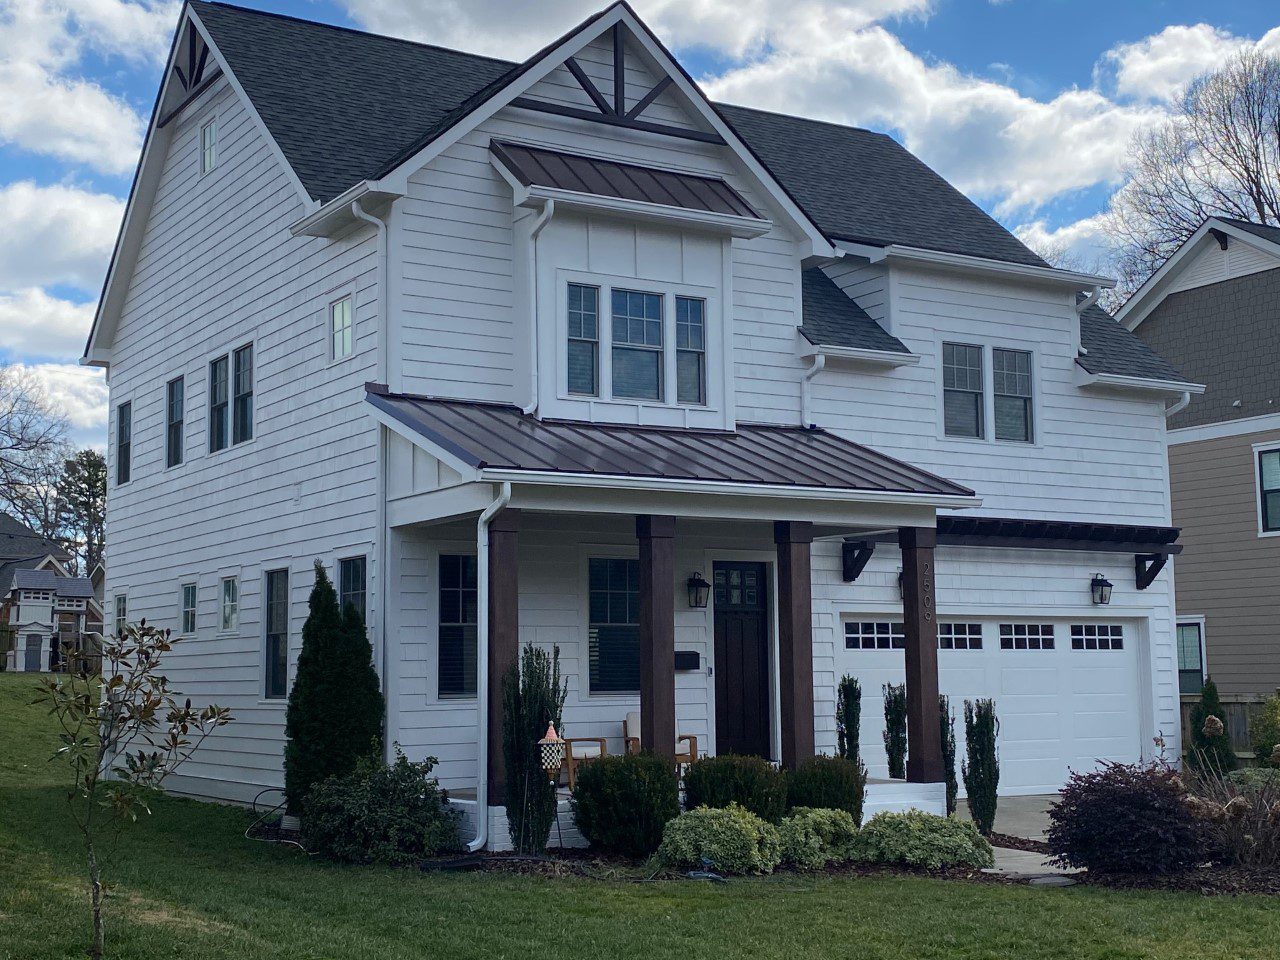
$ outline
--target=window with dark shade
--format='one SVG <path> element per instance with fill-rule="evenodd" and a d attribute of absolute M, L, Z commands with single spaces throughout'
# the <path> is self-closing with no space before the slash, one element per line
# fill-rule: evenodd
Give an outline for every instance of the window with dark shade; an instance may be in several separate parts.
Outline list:
<path fill-rule="evenodd" d="M 185 391 L 183 378 L 179 377 L 167 383 L 166 398 L 166 467 L 173 467 L 181 464 L 183 460 L 184 395 Z"/>
<path fill-rule="evenodd" d="M 1204 684 L 1204 669 L 1202 629 L 1200 623 L 1179 623 L 1176 632 L 1180 694 L 1201 694 Z"/>
<path fill-rule="evenodd" d="M 704 404 L 706 400 L 705 322 L 706 304 L 704 300 L 686 297 L 676 297 L 677 403 Z"/>
<path fill-rule="evenodd" d="M 591 693 L 634 693 L 639 691 L 639 565 L 636 559 L 608 558 L 590 558 L 589 563 L 589 678 Z"/>
<path fill-rule="evenodd" d="M 474 555 L 443 555 L 439 556 L 438 693 L 440 697 L 471 697 L 477 694 L 477 632 L 478 614 L 477 559 Z"/>
<path fill-rule="evenodd" d="M 1033 442 L 1032 412 L 1032 383 L 1031 356 L 1030 352 L 1002 349 L 993 349 L 992 356 L 995 436 L 999 440 Z"/>
<path fill-rule="evenodd" d="M 615 289 L 612 293 L 612 395 L 616 398 L 662 401 L 663 396 L 662 370 L 663 366 L 663 334 L 662 297 L 657 294 Z"/>
<path fill-rule="evenodd" d="M 983 381 L 982 348 L 971 345 L 943 343 L 944 435 L 952 437 L 979 438 L 983 436 Z"/>
<path fill-rule="evenodd" d="M 339 560 L 339 607 L 344 610 L 348 604 L 352 605 L 367 624 L 366 605 L 366 557 L 353 557 Z"/>
<path fill-rule="evenodd" d="M 287 570 L 274 570 L 266 573 L 265 592 L 265 657 L 265 698 L 270 699 L 283 699 L 287 694 L 288 641 L 289 613 L 289 575 Z"/>
<path fill-rule="evenodd" d="M 1261 527 L 1264 532 L 1273 532 L 1280 531 L 1280 450 L 1259 451 L 1258 457 Z"/>
<path fill-rule="evenodd" d="M 119 405 L 117 412 L 116 476 L 117 485 L 126 484 L 131 478 L 131 445 L 132 431 L 131 402 L 126 402 Z"/>
<path fill-rule="evenodd" d="M 223 356 L 212 360 L 209 366 L 209 448 L 212 453 L 225 449 L 228 445 L 229 433 L 228 375 L 229 365 L 229 357 Z"/>
<path fill-rule="evenodd" d="M 567 347 L 568 393 L 595 397 L 599 391 L 598 376 L 599 360 L 599 288 L 570 282 L 568 286 L 568 342 Z"/>
<path fill-rule="evenodd" d="M 251 344 L 233 351 L 233 430 L 232 443 L 237 444 L 252 439 L 253 433 L 253 348 Z"/>

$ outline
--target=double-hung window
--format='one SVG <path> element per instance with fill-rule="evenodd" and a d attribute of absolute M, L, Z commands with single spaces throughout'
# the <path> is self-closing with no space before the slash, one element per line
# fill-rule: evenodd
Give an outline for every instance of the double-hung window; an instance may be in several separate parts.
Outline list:
<path fill-rule="evenodd" d="M 124 402 L 119 405 L 117 411 L 116 477 L 117 485 L 125 484 L 130 480 L 131 472 L 131 451 L 132 429 L 131 402 Z"/>
<path fill-rule="evenodd" d="M 477 558 L 473 555 L 452 555 L 442 554 L 439 558 L 438 622 L 438 696 L 443 697 L 475 697 L 477 692 L 477 645 L 478 601 Z"/>
<path fill-rule="evenodd" d="M 567 347 L 568 393 L 583 396 L 598 396 L 599 389 L 599 287 L 570 282 L 568 286 L 568 342 Z"/>
<path fill-rule="evenodd" d="M 591 693 L 633 693 L 639 690 L 639 565 L 636 559 L 608 558 L 590 558 L 589 563 L 589 680 Z"/>
<path fill-rule="evenodd" d="M 216 119 L 210 119 L 200 127 L 200 169 L 202 175 L 208 173 L 213 170 L 217 162 L 218 129 Z"/>
<path fill-rule="evenodd" d="M 122 637 L 127 626 L 127 597 L 123 594 L 117 594 L 114 599 L 114 629 L 116 637 Z"/>
<path fill-rule="evenodd" d="M 329 307 L 329 319 L 331 348 L 330 359 L 335 361 L 343 359 L 353 354 L 354 342 L 354 325 L 352 297 L 346 296 L 331 303 Z"/>
<path fill-rule="evenodd" d="M 1263 533 L 1280 532 L 1280 449 L 1258 451 L 1258 477 L 1260 504 L 1260 526 Z"/>
<path fill-rule="evenodd" d="M 230 632 L 236 630 L 238 626 L 238 612 L 239 602 L 238 579 L 234 577 L 226 577 L 221 580 L 220 593 L 219 631 L 224 632 Z"/>
<path fill-rule="evenodd" d="M 1204 663 L 1202 625 L 1199 621 L 1178 623 L 1176 632 L 1180 694 L 1198 694 L 1202 692 L 1204 681 Z"/>
<path fill-rule="evenodd" d="M 663 401 L 663 297 L 658 294 L 614 288 L 612 292 L 612 394 L 614 398 Z"/>
<path fill-rule="evenodd" d="M 675 299 L 676 313 L 676 349 L 677 403 L 702 405 L 706 402 L 706 368 L 705 325 L 706 300 L 678 295 Z"/>
<path fill-rule="evenodd" d="M 999 440 L 1033 442 L 1032 409 L 1032 379 L 1031 356 L 1030 352 L 995 348 L 992 352 L 995 439 Z"/>
<path fill-rule="evenodd" d="M 195 634 L 197 626 L 197 606 L 198 592 L 197 583 L 182 583 L 180 590 L 180 633 L 184 636 L 190 636 Z"/>
<path fill-rule="evenodd" d="M 209 367 L 209 452 L 216 452 L 224 449 L 228 446 L 229 432 L 228 375 L 229 359 L 226 355 L 212 360 Z"/>
<path fill-rule="evenodd" d="M 238 444 L 253 438 L 253 345 L 246 345 L 233 352 L 233 427 L 232 444 Z"/>
<path fill-rule="evenodd" d="M 361 556 L 342 559 L 338 562 L 339 574 L 338 594 L 340 609 L 345 610 L 349 603 L 361 617 L 362 622 L 366 621 L 366 558 Z"/>
<path fill-rule="evenodd" d="M 178 377 L 168 382 L 166 389 L 166 467 L 173 467 L 182 464 L 184 454 L 183 445 L 184 399 L 185 390 L 183 377 Z"/>
<path fill-rule="evenodd" d="M 266 699 L 283 699 L 287 694 L 288 637 L 289 627 L 289 573 L 287 569 L 267 571 L 265 580 L 264 693 Z"/>
<path fill-rule="evenodd" d="M 983 349 L 979 346 L 953 343 L 943 343 L 944 434 L 950 437 L 981 438 L 984 434 L 984 380 L 982 356 Z"/>

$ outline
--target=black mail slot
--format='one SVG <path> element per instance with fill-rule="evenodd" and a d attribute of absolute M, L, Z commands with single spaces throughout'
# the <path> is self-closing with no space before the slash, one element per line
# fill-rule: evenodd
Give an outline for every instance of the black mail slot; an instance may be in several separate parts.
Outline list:
<path fill-rule="evenodd" d="M 696 651 L 676 651 L 674 655 L 674 668 L 678 671 L 687 671 L 698 670 L 700 666 L 700 654 Z"/>

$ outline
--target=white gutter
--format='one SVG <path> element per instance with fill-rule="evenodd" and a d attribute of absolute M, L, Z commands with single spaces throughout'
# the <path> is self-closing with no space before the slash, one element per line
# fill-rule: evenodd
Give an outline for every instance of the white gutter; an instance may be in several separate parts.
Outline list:
<path fill-rule="evenodd" d="M 390 314 L 389 303 L 388 234 L 386 222 L 382 219 L 365 212 L 360 200 L 351 201 L 350 210 L 354 217 L 375 226 L 377 240 L 376 271 L 377 335 L 375 365 L 375 381 L 388 385 L 389 353 L 389 334 Z"/>
<path fill-rule="evenodd" d="M 522 414 L 529 415 L 535 413 L 539 404 L 540 380 L 540 355 L 538 331 L 538 306 L 537 261 L 536 250 L 538 237 L 555 214 L 555 199 L 547 199 L 543 204 L 541 211 L 531 229 L 528 251 L 527 276 L 526 282 L 528 301 L 530 306 L 529 327 L 529 344 L 531 364 L 531 397 L 529 403 L 522 407 Z"/>
<path fill-rule="evenodd" d="M 511 501 L 511 482 L 503 482 L 498 496 L 480 515 L 477 521 L 477 652 L 478 762 L 476 801 L 476 835 L 468 845 L 468 851 L 474 853 L 484 848 L 488 841 L 488 800 L 489 668 L 489 533 L 491 519 Z"/>
<path fill-rule="evenodd" d="M 803 376 L 800 387 L 800 409 L 801 416 L 800 423 L 802 427 L 809 427 L 812 423 L 810 415 L 811 393 L 811 382 L 817 374 L 824 369 L 826 361 L 826 353 L 818 352 L 814 354 L 812 364 Z"/>
<path fill-rule="evenodd" d="M 884 247 L 853 243 L 841 244 L 837 248 L 841 255 L 851 255 L 866 259 L 872 263 L 890 260 L 947 268 L 996 274 L 1070 286 L 1076 289 L 1096 287 L 1114 288 L 1117 282 L 1111 278 L 1048 267 L 1043 267 L 892 244 Z"/>
<path fill-rule="evenodd" d="M 1183 391 L 1179 399 L 1165 409 L 1165 414 L 1166 418 L 1171 417 L 1185 409 L 1190 402 L 1192 395 L 1190 391 Z"/>

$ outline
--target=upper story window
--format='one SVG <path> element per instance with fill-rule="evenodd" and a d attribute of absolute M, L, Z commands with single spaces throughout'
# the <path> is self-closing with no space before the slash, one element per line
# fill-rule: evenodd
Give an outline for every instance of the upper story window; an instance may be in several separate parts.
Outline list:
<path fill-rule="evenodd" d="M 1258 451 L 1259 514 L 1261 531 L 1265 533 L 1280 532 L 1280 449 Z"/>
<path fill-rule="evenodd" d="M 234 577 L 226 577 L 221 580 L 220 595 L 219 629 L 223 632 L 234 631 L 238 626 L 238 610 L 239 602 L 238 579 Z"/>
<path fill-rule="evenodd" d="M 995 348 L 992 352 L 995 436 L 997 440 L 1029 442 L 1033 441 L 1032 412 L 1032 385 L 1031 356 L 1030 352 Z"/>
<path fill-rule="evenodd" d="M 705 328 L 706 301 L 698 298 L 676 296 L 677 403 L 702 405 L 706 402 Z"/>
<path fill-rule="evenodd" d="M 185 392 L 184 380 L 181 376 L 168 382 L 166 390 L 166 467 L 173 467 L 183 463 L 183 453 L 184 396 Z"/>
<path fill-rule="evenodd" d="M 228 446 L 229 434 L 228 375 L 229 359 L 226 355 L 212 360 L 209 366 L 209 450 L 214 452 L 224 449 Z"/>
<path fill-rule="evenodd" d="M 197 624 L 197 606 L 198 590 L 196 582 L 182 583 L 180 590 L 180 633 L 185 636 L 195 635 Z"/>
<path fill-rule="evenodd" d="M 200 127 L 200 169 L 202 175 L 208 173 L 213 170 L 217 163 L 218 143 L 218 127 L 216 118 L 209 120 Z"/>
<path fill-rule="evenodd" d="M 979 438 L 983 437 L 984 381 L 981 347 L 967 344 L 943 343 L 944 430 L 949 437 Z"/>
<path fill-rule="evenodd" d="M 330 360 L 340 360 L 352 355 L 354 347 L 354 324 L 352 300 L 349 295 L 329 304 Z"/>
<path fill-rule="evenodd" d="M 132 429 L 131 402 L 123 402 L 117 408 L 116 481 L 117 485 L 125 484 L 130 480 L 131 472 L 131 449 Z"/>
<path fill-rule="evenodd" d="M 598 396 L 599 389 L 599 288 L 571 282 L 568 286 L 568 343 L 567 360 L 568 378 L 567 387 L 569 393 L 586 396 Z"/>
<path fill-rule="evenodd" d="M 612 375 L 612 393 L 615 398 L 661 401 L 663 397 L 663 297 L 658 294 L 637 291 L 614 289 L 612 293 Z"/>
<path fill-rule="evenodd" d="M 230 354 L 216 358 L 209 363 L 209 449 L 213 453 L 235 444 L 244 442 L 253 438 L 253 346 L 249 344 L 237 349 Z"/>
<path fill-rule="evenodd" d="M 246 345 L 233 352 L 233 420 L 232 443 L 237 444 L 253 438 L 253 345 Z"/>

